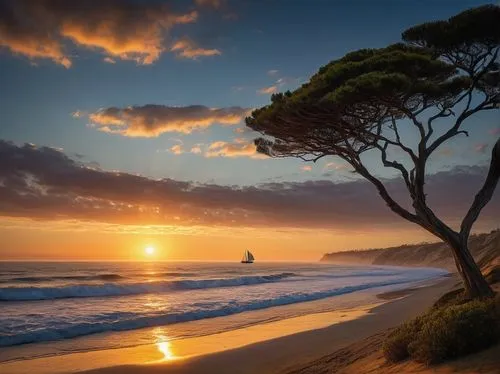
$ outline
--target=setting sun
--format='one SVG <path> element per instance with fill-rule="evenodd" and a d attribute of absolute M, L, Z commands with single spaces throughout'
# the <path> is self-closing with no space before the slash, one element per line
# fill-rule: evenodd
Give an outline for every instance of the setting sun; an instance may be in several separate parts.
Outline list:
<path fill-rule="evenodd" d="M 151 246 L 149 246 L 144 249 L 144 250 L 147 256 L 148 255 L 153 255 L 155 252 L 155 248 Z"/>

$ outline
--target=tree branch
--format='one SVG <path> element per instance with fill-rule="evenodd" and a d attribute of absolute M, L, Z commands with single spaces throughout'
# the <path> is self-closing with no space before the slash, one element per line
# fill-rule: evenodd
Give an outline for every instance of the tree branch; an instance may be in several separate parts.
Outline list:
<path fill-rule="evenodd" d="M 454 113 L 450 108 L 443 106 L 443 107 L 440 112 L 439 112 L 433 116 L 429 117 L 429 118 L 427 122 L 427 130 L 428 128 L 427 134 L 425 137 L 425 143 L 427 143 L 431 137 L 434 131 L 432 124 L 436 119 L 441 118 L 445 118 L 455 114 Z"/>
<path fill-rule="evenodd" d="M 372 183 L 377 189 L 379 194 L 393 212 L 397 214 L 403 218 L 413 223 L 417 224 L 422 225 L 422 222 L 419 217 L 411 213 L 399 205 L 389 194 L 386 188 L 382 182 L 374 176 L 363 166 L 361 162 L 358 157 L 356 160 L 347 160 L 355 170 L 357 172 Z"/>
<path fill-rule="evenodd" d="M 470 103 L 472 99 L 472 92 L 470 92 L 467 105 L 464 110 L 457 119 L 455 125 L 449 129 L 449 130 L 434 141 L 426 150 L 426 156 L 427 158 L 443 143 L 447 140 L 461 133 L 468 135 L 467 131 L 458 131 L 465 119 L 478 112 L 482 110 L 494 109 L 496 106 L 488 107 L 488 105 L 491 104 L 490 98 L 488 98 L 474 108 L 469 110 Z"/>
<path fill-rule="evenodd" d="M 385 142 L 383 146 L 377 143 L 373 143 L 374 147 L 380 150 L 382 158 L 382 162 L 385 167 L 390 167 L 399 171 L 401 174 L 409 192 L 412 193 L 413 188 L 410 179 L 409 174 L 405 167 L 400 163 L 396 161 L 391 161 L 387 159 L 387 150 L 389 143 Z"/>
<path fill-rule="evenodd" d="M 483 209 L 491 199 L 500 178 L 500 137 L 493 148 L 489 170 L 487 177 L 482 187 L 476 195 L 474 200 L 469 210 L 463 220 L 461 226 L 460 235 L 464 238 L 468 238 L 472 227 Z"/>

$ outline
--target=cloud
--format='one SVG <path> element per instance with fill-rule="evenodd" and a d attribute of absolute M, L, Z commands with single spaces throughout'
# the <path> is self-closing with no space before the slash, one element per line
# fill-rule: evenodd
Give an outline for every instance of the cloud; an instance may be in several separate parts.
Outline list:
<path fill-rule="evenodd" d="M 103 61 L 111 64 L 115 64 L 116 62 L 116 60 L 110 57 L 105 57 L 103 60 Z"/>
<path fill-rule="evenodd" d="M 279 87 L 281 87 L 287 85 L 296 85 L 300 83 L 301 82 L 301 78 L 286 77 L 282 77 L 278 79 L 277 80 L 275 84 Z"/>
<path fill-rule="evenodd" d="M 166 49 L 165 44 L 169 31 L 176 25 L 196 22 L 198 16 L 198 12 L 178 13 L 174 12 L 162 2 L 137 2 L 113 0 L 87 1 L 70 1 L 42 0 L 36 1 L 22 0 L 10 1 L 0 2 L 0 46 L 8 49 L 14 54 L 24 56 L 31 60 L 48 59 L 67 68 L 72 65 L 73 55 L 70 51 L 72 43 L 78 47 L 103 53 L 109 62 L 117 59 L 130 60 L 146 65 L 155 62 Z"/>
<path fill-rule="evenodd" d="M 236 127 L 234 130 L 235 133 L 240 134 L 242 134 L 253 131 L 251 130 L 247 127 L 246 126 L 244 127 Z"/>
<path fill-rule="evenodd" d="M 167 178 L 158 180 L 122 172 L 114 172 L 91 168 L 70 158 L 59 150 L 27 144 L 20 146 L 0 140 L 0 216 L 52 221 L 59 220 L 73 220 L 128 225 L 164 225 L 187 226 L 192 225 L 246 227 L 289 227 L 337 229 L 405 225 L 404 221 L 389 210 L 378 196 L 374 187 L 365 180 L 337 182 L 323 180 L 299 182 L 275 182 L 252 186 L 227 186 L 179 181 Z M 486 167 L 474 166 L 456 168 L 429 176 L 425 185 L 429 203 L 438 215 L 456 223 L 468 209 L 478 188 L 482 185 L 487 171 Z M 395 199 L 405 206 L 410 207 L 403 183 L 395 179 L 386 179 L 385 184 Z M 497 193 L 481 215 L 482 222 L 498 223 L 498 212 L 500 208 L 500 194 Z"/>
<path fill-rule="evenodd" d="M 308 165 L 304 165 L 306 166 L 302 166 L 300 169 L 305 172 L 313 171 L 312 170 L 312 166 Z"/>
<path fill-rule="evenodd" d="M 194 154 L 200 154 L 202 153 L 201 144 L 197 144 L 195 145 L 191 148 L 190 152 Z"/>
<path fill-rule="evenodd" d="M 351 166 L 347 164 L 343 164 L 336 162 L 330 162 L 326 164 L 325 163 L 324 170 L 347 170 L 351 169 Z"/>
<path fill-rule="evenodd" d="M 484 143 L 480 143 L 482 144 L 476 144 L 474 148 L 474 151 L 477 153 L 486 153 L 487 147 L 488 149 L 488 144 Z"/>
<path fill-rule="evenodd" d="M 177 144 L 170 148 L 170 151 L 176 155 L 179 155 L 183 153 L 184 152 L 182 146 L 183 145 Z"/>
<path fill-rule="evenodd" d="M 270 76 L 272 76 L 276 75 L 279 71 L 280 70 L 276 70 L 274 69 L 272 70 L 268 70 L 267 74 Z"/>
<path fill-rule="evenodd" d="M 203 129 L 215 124 L 228 125 L 235 125 L 241 122 L 249 113 L 249 109 L 238 107 L 216 108 L 209 108 L 205 106 L 195 105 L 180 107 L 176 107 L 151 104 L 141 106 L 133 106 L 122 108 L 113 107 L 105 108 L 93 113 L 88 114 L 91 125 L 100 131 L 112 133 L 130 137 L 156 137 L 167 132 L 190 133 L 196 130 Z"/>
<path fill-rule="evenodd" d="M 438 150 L 437 153 L 438 154 L 445 157 L 450 157 L 454 155 L 454 151 L 452 148 L 445 146 Z"/>
<path fill-rule="evenodd" d="M 278 87 L 276 85 L 272 85 L 274 86 L 265 87 L 257 91 L 260 94 L 272 94 L 277 92 Z"/>
<path fill-rule="evenodd" d="M 220 141 L 215 142 L 209 145 L 208 149 L 205 153 L 205 157 L 227 157 L 231 158 L 240 157 L 249 157 L 255 159 L 260 159 L 267 158 L 266 156 L 257 152 L 255 144 L 251 141 L 246 140 L 241 138 L 237 138 L 231 143 Z"/>
<path fill-rule="evenodd" d="M 199 57 L 205 56 L 203 57 L 210 56 L 221 55 L 221 51 L 217 49 L 207 49 L 199 47 L 196 43 L 189 39 L 185 38 L 174 43 L 170 50 L 175 53 L 179 57 L 191 59 L 196 59 Z"/>

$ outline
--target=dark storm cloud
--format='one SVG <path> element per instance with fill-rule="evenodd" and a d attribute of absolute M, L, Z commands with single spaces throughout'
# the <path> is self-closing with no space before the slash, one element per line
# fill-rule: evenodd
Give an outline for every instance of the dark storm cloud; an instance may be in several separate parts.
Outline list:
<path fill-rule="evenodd" d="M 393 225 L 403 221 L 387 209 L 371 185 L 363 180 L 337 183 L 331 181 L 277 182 L 245 187 L 200 184 L 169 179 L 154 180 L 143 176 L 126 173 L 110 172 L 91 168 L 68 157 L 59 150 L 27 144 L 20 146 L 0 140 L 0 215 L 49 220 L 58 219 L 77 219 L 111 223 L 141 224 L 216 225 L 259 227 L 263 226 L 315 228 L 366 227 L 373 225 Z M 467 209 L 484 178 L 486 171 L 483 166 L 457 168 L 430 176 L 426 185 L 430 203 L 441 216 L 454 220 L 460 218 Z M 398 201 L 406 202 L 406 194 L 402 185 L 397 180 L 385 180 L 386 185 Z M 498 220 L 500 202 L 497 194 L 484 213 L 483 220 Z"/>

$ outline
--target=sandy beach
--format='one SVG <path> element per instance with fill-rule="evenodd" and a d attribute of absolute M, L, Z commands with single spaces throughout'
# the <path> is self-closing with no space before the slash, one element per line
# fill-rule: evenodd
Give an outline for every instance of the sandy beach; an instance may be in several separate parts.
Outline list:
<path fill-rule="evenodd" d="M 379 334 L 424 311 L 438 298 L 456 284 L 456 279 L 452 277 L 410 288 L 378 295 L 379 302 L 356 309 L 316 313 L 252 326 L 223 333 L 130 348 L 95 351 L 4 363 L 0 368 L 2 373 L 20 373 L 35 370 L 39 373 L 85 372 L 90 373 L 262 373 L 293 372 L 305 366 L 310 368 L 310 363 L 349 345 L 358 342 L 375 334 Z"/>

